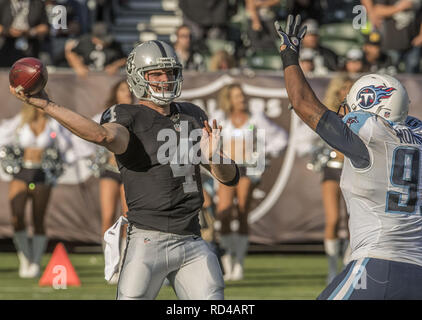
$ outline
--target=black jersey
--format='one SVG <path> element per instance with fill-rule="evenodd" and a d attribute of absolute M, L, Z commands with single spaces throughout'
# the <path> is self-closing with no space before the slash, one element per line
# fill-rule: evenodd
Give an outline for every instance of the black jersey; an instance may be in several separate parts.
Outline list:
<path fill-rule="evenodd" d="M 128 215 L 128 220 L 141 228 L 181 234 L 200 234 L 198 214 L 203 202 L 203 197 L 199 164 L 192 164 L 164 163 L 159 155 L 162 147 L 169 143 L 170 139 L 164 139 L 165 133 L 171 132 L 177 137 L 176 144 L 176 149 L 184 135 L 179 128 L 186 124 L 190 134 L 195 128 L 201 130 L 204 120 L 207 120 L 207 116 L 203 110 L 197 106 L 189 103 L 172 103 L 170 115 L 165 116 L 150 108 L 142 105 L 130 105 L 122 104 L 113 106 L 104 112 L 101 119 L 101 123 L 113 122 L 121 124 L 129 130 L 130 138 L 127 149 L 123 154 L 115 155 L 124 185 L 126 199 L 129 210 Z M 193 146 L 199 143 L 200 138 L 191 142 Z"/>

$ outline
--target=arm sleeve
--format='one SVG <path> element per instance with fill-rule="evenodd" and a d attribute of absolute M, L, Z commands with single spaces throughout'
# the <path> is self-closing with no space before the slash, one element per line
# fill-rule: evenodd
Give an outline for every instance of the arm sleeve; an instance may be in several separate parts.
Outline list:
<path fill-rule="evenodd" d="M 354 166 L 361 169 L 366 168 L 370 165 L 370 156 L 367 147 L 364 142 L 349 126 L 351 122 L 349 119 L 353 119 L 349 114 L 343 118 L 344 122 L 333 111 L 327 110 L 321 118 L 317 126 L 316 131 L 321 137 L 325 141 L 333 148 L 343 153 L 347 157 L 348 157 Z M 354 128 L 358 133 L 362 124 L 360 124 L 360 127 L 355 126 Z"/>

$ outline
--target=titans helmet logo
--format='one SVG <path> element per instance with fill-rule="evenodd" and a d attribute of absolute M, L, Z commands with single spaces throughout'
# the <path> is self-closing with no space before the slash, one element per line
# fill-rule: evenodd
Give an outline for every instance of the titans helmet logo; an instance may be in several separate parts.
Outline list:
<path fill-rule="evenodd" d="M 378 86 L 376 87 L 372 85 L 371 86 L 367 86 L 363 88 L 359 91 L 357 95 L 357 99 L 359 106 L 363 109 L 369 109 L 381 102 L 381 99 L 387 99 L 391 96 L 392 92 L 397 89 L 392 87 Z"/>

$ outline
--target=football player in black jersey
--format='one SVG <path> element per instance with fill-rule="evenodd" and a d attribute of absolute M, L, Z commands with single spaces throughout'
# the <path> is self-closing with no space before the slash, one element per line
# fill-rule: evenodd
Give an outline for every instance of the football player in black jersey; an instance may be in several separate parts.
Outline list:
<path fill-rule="evenodd" d="M 205 112 L 197 106 L 189 103 L 174 103 L 175 99 L 180 95 L 182 80 L 182 67 L 172 47 L 161 41 L 149 41 L 136 46 L 127 59 L 127 76 L 130 89 L 139 100 L 139 104 L 123 104 L 113 106 L 103 113 L 100 125 L 89 119 L 51 101 L 45 93 L 30 97 L 10 87 L 10 92 L 23 101 L 43 110 L 81 138 L 103 146 L 115 154 L 125 190 L 129 222 L 126 251 L 118 285 L 117 299 L 155 299 L 166 276 L 180 299 L 224 299 L 224 283 L 217 257 L 201 237 L 198 215 L 203 199 L 199 165 L 203 165 L 220 182 L 227 185 L 236 185 L 239 178 L 238 168 L 233 161 L 223 156 L 219 148 L 219 129 L 215 120 L 211 129 Z"/>

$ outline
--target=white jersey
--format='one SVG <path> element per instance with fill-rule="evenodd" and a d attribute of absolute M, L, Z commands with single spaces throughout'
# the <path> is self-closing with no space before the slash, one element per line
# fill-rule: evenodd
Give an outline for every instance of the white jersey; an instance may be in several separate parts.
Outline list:
<path fill-rule="evenodd" d="M 368 149 L 370 157 L 370 164 L 368 168 L 362 169 L 354 168 L 350 160 L 345 161 L 341 179 L 341 187 L 346 203 L 349 216 L 349 225 L 352 253 L 352 260 L 369 257 L 416 264 L 422 266 L 422 196 L 421 192 L 422 176 L 422 122 L 415 118 L 408 117 L 405 125 L 394 124 L 374 114 L 368 112 L 358 111 L 347 114 L 343 119 L 347 126 L 361 139 Z"/>

